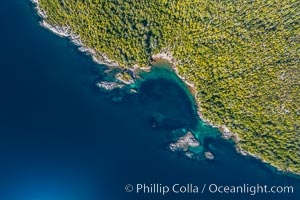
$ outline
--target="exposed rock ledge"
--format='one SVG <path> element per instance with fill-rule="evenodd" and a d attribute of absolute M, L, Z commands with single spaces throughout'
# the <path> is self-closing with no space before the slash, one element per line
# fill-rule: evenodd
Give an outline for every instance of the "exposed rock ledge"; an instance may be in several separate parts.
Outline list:
<path fill-rule="evenodd" d="M 31 0 L 34 4 L 38 14 L 42 19 L 41 25 L 46 28 L 50 30 L 56 34 L 62 37 L 66 37 L 70 38 L 75 45 L 79 46 L 79 50 L 89 55 L 93 58 L 93 61 L 99 64 L 103 64 L 114 67 L 121 67 L 116 61 L 110 59 L 103 53 L 97 52 L 93 49 L 83 45 L 81 41 L 79 36 L 71 32 L 70 27 L 66 26 L 65 27 L 61 26 L 53 26 L 49 24 L 45 21 L 47 19 L 47 15 L 45 11 L 40 8 L 39 4 L 39 0 Z M 241 140 L 237 134 L 231 132 L 228 128 L 223 125 L 215 125 L 210 121 L 208 119 L 204 118 L 201 112 L 201 108 L 199 106 L 198 115 L 202 121 L 213 127 L 219 128 L 222 133 L 222 136 L 226 139 L 233 138 L 237 144 L 236 146 L 237 151 L 243 155 L 246 155 L 254 157 L 264 162 L 265 163 L 269 163 L 264 160 L 258 156 L 244 150 L 237 143 Z M 177 61 L 172 57 L 172 52 L 171 54 L 169 50 L 165 50 L 158 54 L 151 57 L 154 59 L 164 59 L 171 63 L 177 75 L 189 86 L 193 89 L 195 89 L 195 86 L 187 81 L 184 77 L 180 76 L 176 68 Z M 115 82 L 114 84 L 107 82 L 101 82 L 97 84 L 98 87 L 110 90 L 117 88 L 116 87 L 123 86 L 120 83 L 119 86 Z M 170 144 L 170 149 L 175 152 L 176 146 L 178 142 Z M 147 71 L 151 69 L 151 67 L 144 67 L 139 69 Z M 190 157 L 195 154 L 188 151 L 187 150 L 186 155 Z M 281 171 L 285 171 L 275 166 L 274 166 L 277 170 Z M 136 64 L 133 69 L 139 68 Z M 196 89 L 195 94 L 196 96 Z M 290 172 L 289 170 L 286 171 Z"/>
<path fill-rule="evenodd" d="M 200 143 L 191 132 L 188 131 L 184 136 L 180 137 L 179 138 L 178 140 L 173 143 L 169 144 L 169 146 L 170 150 L 176 152 L 174 151 L 184 152 L 185 155 L 190 158 L 195 159 L 199 159 L 201 156 L 203 152 L 203 148 L 200 144 Z"/>
<path fill-rule="evenodd" d="M 204 153 L 206 158 L 210 160 L 213 160 L 214 159 L 214 155 L 210 152 L 208 152 L 208 151 Z"/>
<path fill-rule="evenodd" d="M 121 88 L 125 86 L 122 84 L 121 84 L 114 82 L 102 81 L 100 82 L 99 82 L 96 84 L 97 86 L 98 87 L 105 90 L 112 90 L 117 88 Z"/>
<path fill-rule="evenodd" d="M 76 34 L 72 32 L 71 27 L 67 26 L 57 26 L 47 23 L 47 13 L 43 10 L 41 8 L 39 2 L 39 0 L 31 0 L 33 4 L 34 4 L 38 14 L 42 19 L 41 23 L 40 21 L 41 26 L 42 26 L 50 30 L 57 35 L 61 37 L 66 37 L 70 38 L 73 43 L 77 46 L 79 46 L 79 50 L 83 52 L 92 57 L 93 61 L 99 64 L 102 64 L 113 67 L 120 67 L 119 63 L 111 59 L 105 54 L 101 52 L 98 52 L 92 48 L 85 46 L 82 42 L 79 35 L 76 35 Z"/>
<path fill-rule="evenodd" d="M 171 143 L 170 145 L 170 149 L 173 151 L 188 151 L 189 147 L 198 147 L 200 146 L 200 142 L 196 140 L 194 136 L 191 132 L 187 132 L 187 134 L 179 138 L 175 143 Z"/>

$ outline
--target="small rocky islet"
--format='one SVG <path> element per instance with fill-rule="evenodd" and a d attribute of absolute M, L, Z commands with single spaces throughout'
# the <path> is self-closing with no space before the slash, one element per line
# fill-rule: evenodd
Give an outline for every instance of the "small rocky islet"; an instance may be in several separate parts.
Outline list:
<path fill-rule="evenodd" d="M 299 1 L 289 0 L 275 1 L 194 1 L 89 1 L 32 0 L 42 20 L 41 24 L 61 36 L 70 38 L 76 45 L 80 46 L 80 50 L 92 56 L 95 62 L 125 69 L 145 68 L 151 64 L 151 58 L 156 55 L 166 55 L 171 61 L 179 77 L 187 83 L 195 88 L 195 98 L 199 107 L 199 117 L 206 122 L 219 128 L 225 127 L 238 138 L 236 142 L 238 151 L 255 157 L 269 164 L 282 171 L 300 174 L 299 117 L 299 73 L 299 19 L 298 15 L 300 7 Z"/>

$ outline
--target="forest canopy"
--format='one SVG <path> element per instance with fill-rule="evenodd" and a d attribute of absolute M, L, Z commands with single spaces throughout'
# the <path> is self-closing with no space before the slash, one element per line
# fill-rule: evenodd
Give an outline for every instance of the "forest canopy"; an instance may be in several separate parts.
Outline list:
<path fill-rule="evenodd" d="M 300 173 L 300 64 L 299 60 L 300 34 L 300 1 L 294 0 L 195 0 L 39 0 L 40 7 L 47 15 L 46 22 L 54 26 L 65 26 L 70 27 L 73 33 L 79 36 L 84 45 L 104 54 L 110 59 L 117 61 L 121 67 L 131 68 L 136 64 L 141 67 L 151 65 L 151 56 L 161 52 L 170 52 L 176 61 L 176 68 L 180 76 L 184 77 L 187 81 L 195 85 L 197 92 L 196 98 L 199 104 L 199 109 L 204 118 L 217 125 L 225 125 L 231 131 L 238 134 L 241 139 L 238 145 L 243 149 L 257 156 L 276 167 L 296 173 Z"/>

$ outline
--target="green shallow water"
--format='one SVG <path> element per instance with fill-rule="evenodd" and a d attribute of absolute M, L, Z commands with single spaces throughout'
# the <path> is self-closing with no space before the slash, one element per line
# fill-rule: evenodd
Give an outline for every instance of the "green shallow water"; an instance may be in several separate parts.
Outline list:
<path fill-rule="evenodd" d="M 121 97 L 124 93 L 128 94 L 128 89 L 134 88 L 139 91 L 138 98 L 143 104 L 146 113 L 150 111 L 149 116 L 152 129 L 161 128 L 166 132 L 165 145 L 166 147 L 170 143 L 175 141 L 189 131 L 193 133 L 196 139 L 200 141 L 201 147 L 193 150 L 196 152 L 202 154 L 207 151 L 211 152 L 215 155 L 217 155 L 214 161 L 208 161 L 204 156 L 198 161 L 211 162 L 215 162 L 215 160 L 222 160 L 221 155 L 226 156 L 215 144 L 216 141 L 222 141 L 222 143 L 226 143 L 233 149 L 235 149 L 235 142 L 231 139 L 226 140 L 222 138 L 222 134 L 219 129 L 211 126 L 202 121 L 197 114 L 197 105 L 194 97 L 190 89 L 176 74 L 172 68 L 171 64 L 161 59 L 152 66 L 150 71 L 145 71 L 141 70 L 137 71 L 135 75 L 136 79 L 134 84 L 124 87 Z M 262 165 L 268 168 L 276 174 L 282 174 L 299 179 L 298 175 L 280 172 L 267 163 L 262 163 L 260 160 L 256 160 Z M 256 159 L 250 156 L 243 156 L 236 152 L 240 156 L 245 159 Z M 154 99 L 149 104 L 149 100 L 142 100 L 149 98 Z M 110 80 L 114 80 L 111 75 L 107 77 Z M 186 157 L 181 151 L 180 156 Z M 117 90 L 118 96 L 121 90 Z M 117 69 L 116 72 L 120 72 Z"/>
<path fill-rule="evenodd" d="M 220 136 L 221 132 L 216 128 L 214 128 L 204 122 L 198 117 L 197 110 L 198 106 L 190 88 L 178 77 L 172 68 L 170 63 L 164 61 L 160 61 L 160 62 L 153 65 L 150 72 L 141 71 L 137 73 L 139 77 L 136 82 L 135 87 L 139 88 L 145 81 L 162 79 L 160 80 L 166 80 L 175 84 L 181 88 L 182 98 L 184 98 L 189 106 L 188 110 L 189 116 L 191 123 L 188 125 L 180 128 L 191 131 L 200 142 L 204 143 L 205 138 L 209 137 L 210 138 L 216 138 Z M 178 107 L 173 107 L 174 110 L 178 109 Z"/>

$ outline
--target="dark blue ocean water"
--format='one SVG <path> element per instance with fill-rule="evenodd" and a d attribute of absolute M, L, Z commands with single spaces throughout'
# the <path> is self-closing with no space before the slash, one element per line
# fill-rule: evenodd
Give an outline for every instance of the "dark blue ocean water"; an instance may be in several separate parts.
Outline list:
<path fill-rule="evenodd" d="M 215 149 L 216 160 L 208 163 L 196 162 L 166 150 L 167 135 L 171 129 L 194 126 L 197 121 L 190 99 L 178 83 L 163 78 L 148 79 L 140 85 L 140 93 L 136 95 L 126 95 L 121 103 L 115 103 L 110 99 L 119 93 L 102 93 L 94 87 L 95 81 L 102 78 L 103 69 L 92 62 L 90 58 L 77 51 L 75 47 L 65 38 L 60 38 L 40 26 L 31 4 L 26 0 L 2 1 L 0 8 L 0 40 L 1 44 L 0 61 L 0 200 L 99 200 L 170 199 L 174 200 L 211 199 L 274 199 L 295 200 L 300 198 L 300 180 L 276 173 L 259 161 L 238 155 L 231 144 L 221 139 L 210 139 L 206 142 Z M 125 192 L 124 188 L 126 184 L 138 184 L 138 183 L 171 185 L 178 183 L 185 185 L 189 183 L 200 186 L 215 183 L 220 185 L 265 184 L 269 186 L 276 185 L 294 185 L 294 194 L 239 195 L 235 194 L 189 194 L 145 195 Z M 155 129 L 151 128 L 152 118 L 159 113 L 166 119 L 161 127 Z M 206 133 L 219 131 L 203 125 L 201 130 Z"/>

